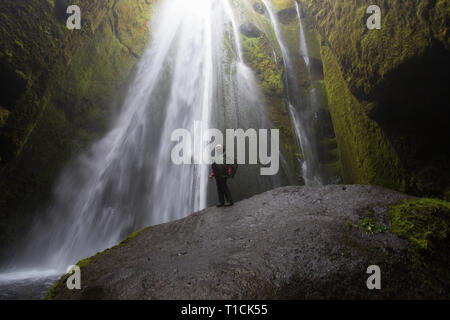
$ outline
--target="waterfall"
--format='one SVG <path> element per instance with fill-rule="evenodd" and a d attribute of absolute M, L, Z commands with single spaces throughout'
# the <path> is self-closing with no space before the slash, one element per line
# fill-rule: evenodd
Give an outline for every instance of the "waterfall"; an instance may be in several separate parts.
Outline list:
<path fill-rule="evenodd" d="M 203 164 L 191 165 L 176 165 L 171 162 L 171 150 L 175 143 L 170 139 L 174 129 L 183 128 L 191 132 L 205 128 L 268 128 L 270 124 L 267 118 L 259 87 L 253 71 L 243 62 L 238 26 L 240 22 L 235 13 L 234 1 L 224 0 L 166 0 L 161 1 L 152 20 L 152 40 L 138 64 L 135 78 L 124 101 L 120 114 L 108 133 L 65 169 L 55 187 L 51 204 L 46 211 L 34 213 L 37 218 L 24 242 L 26 246 L 10 261 L 9 270 L 55 270 L 63 273 L 68 266 L 99 251 L 117 244 L 132 232 L 143 227 L 179 219 L 212 204 L 209 189 L 214 188 L 208 181 L 208 166 Z M 243 198 L 262 191 L 285 184 L 280 176 L 262 177 L 258 175 L 259 169 L 251 167 L 240 171 L 241 180 L 234 186 Z M 192 158 L 200 157 L 205 141 L 194 140 Z M 225 40 L 232 44 L 234 52 L 226 51 Z M 201 127 L 195 127 L 194 123 L 201 123 Z"/>
<path fill-rule="evenodd" d="M 307 45 L 306 38 L 300 12 L 299 5 L 297 1 L 295 1 L 295 5 L 299 23 L 299 34 L 300 52 L 304 59 L 309 79 L 312 83 L 311 64 L 309 50 Z M 309 93 L 309 121 L 314 122 L 320 120 L 318 115 L 319 111 L 319 103 L 316 88 L 313 87 Z M 320 168 L 320 162 L 316 154 L 314 157 L 314 163 L 316 167 L 313 179 L 314 183 L 320 185 L 325 184 L 327 180 L 325 177 L 325 175 Z M 314 132 L 312 132 L 312 136 L 316 139 L 317 134 Z M 317 153 L 319 147 L 316 144 L 316 148 L 315 152 Z M 313 142 L 317 144 L 317 141 Z"/>
<path fill-rule="evenodd" d="M 269 0 L 262 0 L 267 10 L 269 19 L 273 27 L 283 57 L 286 75 L 286 83 L 289 103 L 288 109 L 297 137 L 302 149 L 304 160 L 302 164 L 303 176 L 306 185 L 320 185 L 324 183 L 323 175 L 318 158 L 318 148 L 314 130 L 313 124 L 317 119 L 317 100 L 315 96 L 314 89 L 312 89 L 307 100 L 302 94 L 303 89 L 300 84 L 300 80 L 294 70 L 296 65 L 295 58 L 301 53 L 309 73 L 310 61 L 304 33 L 299 14 L 298 3 L 294 1 L 298 15 L 300 27 L 299 33 L 300 41 L 300 47 L 293 50 L 286 45 L 278 19 L 275 14 L 273 6 Z"/>
<path fill-rule="evenodd" d="M 302 25 L 301 15 L 298 3 L 295 1 L 296 12 L 297 12 L 299 22 L 300 34 L 300 53 L 303 55 L 307 69 L 308 69 L 308 73 L 310 73 L 310 65 L 309 52 L 306 41 L 306 37 L 304 32 L 303 23 Z"/>

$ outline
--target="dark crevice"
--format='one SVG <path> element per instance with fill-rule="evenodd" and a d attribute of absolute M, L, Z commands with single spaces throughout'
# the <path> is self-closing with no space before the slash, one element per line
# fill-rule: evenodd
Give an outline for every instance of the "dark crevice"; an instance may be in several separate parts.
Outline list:
<path fill-rule="evenodd" d="M 388 75 L 384 83 L 374 93 L 376 103 L 368 112 L 370 117 L 379 123 L 390 140 L 411 176 L 415 176 L 413 185 L 409 186 L 407 191 L 413 194 L 422 194 L 426 190 L 431 195 L 438 195 L 450 181 L 450 142 L 449 138 L 450 114 L 448 89 L 450 84 L 450 54 L 441 43 L 436 42 L 422 54 L 404 63 Z M 426 186 L 421 180 L 428 181 Z M 420 186 L 414 185 L 419 182 Z"/>
<path fill-rule="evenodd" d="M 27 82 L 19 72 L 11 69 L 8 63 L 4 61 L 0 61 L 0 106 L 11 111 L 13 110 L 16 103 L 26 88 Z"/>

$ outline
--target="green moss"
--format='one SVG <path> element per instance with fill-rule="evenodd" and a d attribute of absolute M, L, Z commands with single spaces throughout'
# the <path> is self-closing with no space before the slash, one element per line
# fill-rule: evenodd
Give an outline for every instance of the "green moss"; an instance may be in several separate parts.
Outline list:
<path fill-rule="evenodd" d="M 429 284 L 439 283 L 441 287 L 447 288 L 439 294 L 450 298 L 450 276 L 448 269 L 450 262 L 450 202 L 443 201 L 435 199 L 423 198 L 419 199 L 408 200 L 402 203 L 391 206 L 389 213 L 392 232 L 405 239 L 410 242 L 414 253 L 415 263 L 424 268 Z"/>
<path fill-rule="evenodd" d="M 404 183 L 402 179 L 401 163 L 394 149 L 378 124 L 367 116 L 362 105 L 351 93 L 344 79 L 338 62 L 328 46 L 322 46 L 321 51 L 324 67 L 325 83 L 328 95 L 329 107 L 335 131 L 343 173 L 344 183 L 351 183 L 380 185 L 399 190 L 404 190 Z"/>
<path fill-rule="evenodd" d="M 269 41 L 264 35 L 257 38 L 251 38 L 241 35 L 241 42 L 243 46 L 243 52 L 245 61 L 257 74 L 258 79 L 260 79 L 263 90 L 274 95 L 281 95 L 283 89 L 282 76 L 283 68 L 273 58 Z"/>
<path fill-rule="evenodd" d="M 356 1 L 343 0 L 329 1 L 299 0 L 300 8 L 305 12 L 303 21 L 306 33 L 310 34 L 311 25 L 320 35 L 321 53 L 326 69 L 326 83 L 345 177 L 347 183 L 365 183 L 381 185 L 410 194 L 446 198 L 445 192 L 449 186 L 449 157 L 442 147 L 446 142 L 445 135 L 448 125 L 440 119 L 448 118 L 444 83 L 448 77 L 440 71 L 446 68 L 450 62 L 448 55 L 450 48 L 448 20 L 450 16 L 448 1 L 382 1 L 378 3 L 382 13 L 382 30 L 368 30 L 365 25 L 368 15 L 365 10 L 373 3 L 368 0 Z M 315 51 L 312 36 L 306 36 L 311 51 Z"/>
<path fill-rule="evenodd" d="M 443 200 L 448 201 L 450 201 L 450 189 L 447 189 L 444 193 Z"/>
<path fill-rule="evenodd" d="M 391 207 L 390 211 L 391 225 L 392 231 L 400 236 L 409 240 L 417 250 L 431 250 L 442 241 L 449 241 L 450 225 L 450 203 L 445 201 L 440 200 L 423 198 L 421 199 L 410 200 L 400 204 Z"/>
<path fill-rule="evenodd" d="M 263 93 L 269 119 L 273 127 L 280 130 L 280 143 L 281 151 L 285 158 L 292 172 L 301 172 L 300 164 L 303 157 L 299 146 L 297 142 L 296 137 L 287 109 L 286 100 L 284 94 L 284 85 L 282 77 L 284 69 L 281 53 L 278 47 L 274 47 L 274 43 L 270 41 L 268 35 L 271 29 L 267 29 L 266 33 L 257 38 L 249 38 L 241 34 L 241 40 L 244 59 L 246 63 L 255 73 L 260 86 L 261 92 Z"/>

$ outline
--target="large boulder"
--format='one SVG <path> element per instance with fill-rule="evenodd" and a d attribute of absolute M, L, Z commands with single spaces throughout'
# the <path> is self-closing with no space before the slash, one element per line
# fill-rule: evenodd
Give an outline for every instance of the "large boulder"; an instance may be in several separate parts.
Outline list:
<path fill-rule="evenodd" d="M 124 241 L 119 245 L 80 262 L 82 290 L 68 290 L 66 286 L 67 274 L 49 291 L 48 298 L 61 299 L 325 299 L 441 298 L 449 294 L 439 274 L 423 268 L 410 241 L 401 238 L 389 231 L 391 206 L 412 198 L 403 194 L 378 187 L 333 185 L 324 187 L 284 187 L 258 195 L 227 208 L 209 208 L 177 221 L 147 228 Z M 381 290 L 369 290 L 367 286 L 367 268 L 372 265 L 380 266 L 381 273 Z M 395 229 L 402 225 L 401 216 L 395 216 Z"/>

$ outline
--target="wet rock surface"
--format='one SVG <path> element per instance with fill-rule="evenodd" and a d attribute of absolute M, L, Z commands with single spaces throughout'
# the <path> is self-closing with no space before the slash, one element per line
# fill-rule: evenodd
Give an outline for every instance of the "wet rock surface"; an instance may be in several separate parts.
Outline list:
<path fill-rule="evenodd" d="M 241 33 L 250 38 L 256 38 L 260 37 L 263 33 L 258 27 L 253 24 L 249 22 L 245 22 L 245 23 L 241 25 L 239 29 Z"/>
<path fill-rule="evenodd" d="M 423 269 L 415 264 L 408 242 L 389 232 L 371 234 L 361 229 L 350 227 L 348 221 L 355 224 L 369 216 L 376 224 L 389 226 L 387 214 L 390 206 L 410 197 L 403 194 L 378 187 L 332 185 L 324 187 L 286 187 L 273 190 L 240 202 L 229 208 L 209 208 L 177 221 L 147 228 L 117 246 L 79 263 L 81 267 L 82 289 L 71 291 L 67 289 L 64 276 L 51 290 L 48 297 L 58 299 L 374 299 L 397 298 L 436 298 L 440 289 L 432 286 Z M 381 290 L 369 290 L 365 284 L 369 276 L 366 272 L 369 265 L 378 265 L 381 270 Z"/>

